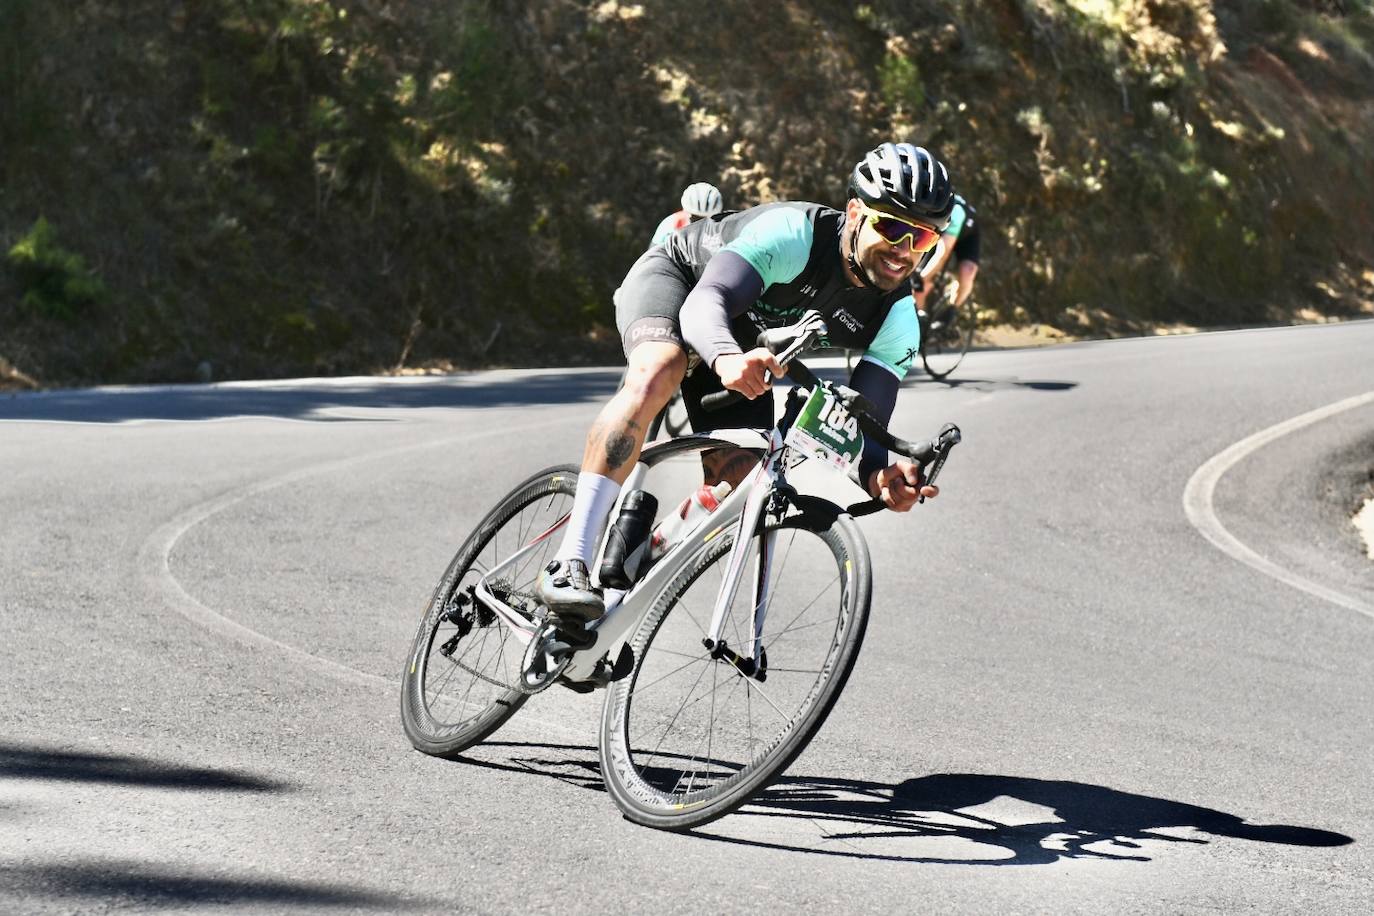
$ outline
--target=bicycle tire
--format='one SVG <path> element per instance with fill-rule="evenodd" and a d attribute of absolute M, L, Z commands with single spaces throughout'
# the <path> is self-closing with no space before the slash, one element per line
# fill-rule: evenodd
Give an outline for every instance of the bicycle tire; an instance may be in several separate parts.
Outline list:
<path fill-rule="evenodd" d="M 666 830 L 689 830 L 736 810 L 783 771 L 801 753 L 825 721 L 851 672 L 866 629 L 871 597 L 871 570 L 867 547 L 853 519 L 836 511 L 824 518 L 798 524 L 795 517 L 768 526 L 778 532 L 764 639 L 768 679 L 760 684 L 728 660 L 714 660 L 702 643 L 715 601 L 717 580 L 726 564 L 733 535 L 717 536 L 666 586 L 631 639 L 637 662 L 630 676 L 610 685 L 602 717 L 600 760 L 607 791 L 629 821 Z M 831 630 L 822 613 L 814 621 L 809 613 L 824 591 L 798 610 L 787 601 L 791 594 L 805 595 L 828 576 L 818 562 L 823 554 L 832 558 L 837 601 Z M 750 586 L 745 581 L 731 609 L 731 617 L 747 617 L 752 628 Z M 776 734 L 755 736 L 754 709 L 762 718 L 777 718 Z M 649 692 L 671 682 L 690 685 L 681 700 Z M 811 543 L 803 556 L 791 556 L 798 538 Z M 724 706 L 742 693 L 743 697 L 727 720 Z M 709 671 L 712 687 L 700 696 L 695 694 Z M 681 721 L 683 735 L 669 743 L 669 734 Z M 693 723 L 708 714 L 705 736 Z M 739 631 L 727 622 L 726 633 Z"/>
<path fill-rule="evenodd" d="M 686 407 L 681 389 L 677 389 L 664 409 L 664 428 L 669 437 L 680 437 L 689 433 L 691 429 L 690 419 Z"/>
<path fill-rule="evenodd" d="M 976 323 L 976 312 L 970 299 L 960 306 L 946 305 L 947 300 L 943 296 L 928 308 L 929 320 L 923 325 L 920 354 L 925 371 L 935 380 L 943 380 L 957 368 L 970 348 Z M 938 322 L 939 327 L 931 327 Z"/>
<path fill-rule="evenodd" d="M 576 465 L 553 466 L 532 476 L 511 491 L 482 520 L 454 556 L 425 609 L 402 680 L 401 715 L 404 731 L 415 748 L 432 756 L 453 757 L 489 736 L 519 710 L 529 697 L 516 687 L 524 645 L 515 639 L 510 628 L 489 612 L 481 613 L 466 591 L 481 573 L 533 537 L 549 533 L 570 510 L 578 473 Z M 498 579 L 512 600 L 533 608 L 534 579 L 557 545 L 558 538 L 555 532 L 544 547 L 522 560 L 514 576 Z M 464 636 L 453 614 L 470 627 Z M 454 644 L 446 654 L 442 651 L 451 639 Z"/>

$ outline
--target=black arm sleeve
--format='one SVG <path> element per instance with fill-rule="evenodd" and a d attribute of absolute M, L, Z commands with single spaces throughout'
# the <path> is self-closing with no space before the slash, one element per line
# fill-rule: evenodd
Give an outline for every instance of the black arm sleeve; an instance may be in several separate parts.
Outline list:
<path fill-rule="evenodd" d="M 874 363 L 861 360 L 854 369 L 850 379 L 850 386 L 861 393 L 874 405 L 873 416 L 886 426 L 893 413 L 899 388 L 899 380 L 888 370 Z M 870 474 L 889 465 L 888 451 L 870 437 L 866 437 L 862 456 L 857 465 L 857 482 L 864 491 L 868 492 L 867 482 Z"/>
<path fill-rule="evenodd" d="M 748 309 L 762 294 L 764 286 L 762 277 L 744 258 L 730 251 L 722 251 L 710 259 L 700 279 L 685 300 L 679 314 L 679 323 L 684 339 L 710 368 L 720 355 L 743 352 L 730 331 L 730 322 Z"/>

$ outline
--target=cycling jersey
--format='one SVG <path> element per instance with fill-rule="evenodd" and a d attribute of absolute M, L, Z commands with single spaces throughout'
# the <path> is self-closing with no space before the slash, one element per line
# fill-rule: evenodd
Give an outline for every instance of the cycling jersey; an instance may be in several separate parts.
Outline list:
<path fill-rule="evenodd" d="M 968 210 L 962 203 L 956 202 L 950 218 L 949 223 L 942 233 L 943 235 L 957 238 L 964 227 L 965 221 L 968 214 Z"/>
<path fill-rule="evenodd" d="M 702 362 L 683 381 L 684 400 L 694 430 L 725 426 L 766 427 L 772 424 L 772 398 L 758 398 L 709 414 L 700 407 L 702 397 L 723 388 L 711 368 L 717 356 L 753 348 L 759 330 L 794 323 L 806 310 L 816 310 L 825 317 L 829 334 L 819 343 L 864 351 L 849 383 L 874 403 L 874 415 L 884 424 L 892 415 L 900 382 L 919 350 L 920 329 L 908 284 L 888 292 L 851 284 L 846 273 L 846 258 L 840 243 L 846 214 L 814 203 L 786 202 L 712 216 L 669 234 L 665 242 L 646 251 L 631 269 L 615 295 L 617 321 L 626 354 L 643 342 L 666 342 L 697 353 Z M 853 475 L 864 486 L 871 473 L 887 464 L 887 452 L 871 438 Z M 684 338 L 683 319 L 690 327 Z"/>
<path fill-rule="evenodd" d="M 679 210 L 663 219 L 656 228 L 652 237 L 651 245 L 660 245 L 675 231 L 690 224 L 691 220 L 690 215 L 684 210 Z"/>
<path fill-rule="evenodd" d="M 732 338 L 751 347 L 757 330 L 794 323 L 807 310 L 818 310 L 826 319 L 829 334 L 818 345 L 864 350 L 864 358 L 902 379 L 919 349 L 920 329 L 907 285 L 889 292 L 852 285 L 847 276 L 839 238 L 846 214 L 814 203 L 786 202 L 721 214 L 695 223 L 667 239 L 664 249 L 671 260 L 698 282 L 716 253 L 731 252 L 743 259 L 762 279 L 762 291 L 746 313 L 748 324 L 743 326 L 732 314 Z M 734 352 L 719 334 L 696 347 L 708 366 L 723 352 Z"/>
<path fill-rule="evenodd" d="M 960 198 L 956 198 L 956 203 L 948 227 L 943 231 L 943 236 L 957 239 L 953 247 L 953 256 L 956 261 L 969 261 L 977 263 L 979 259 L 980 237 L 979 227 L 976 218 L 976 210 Z"/>

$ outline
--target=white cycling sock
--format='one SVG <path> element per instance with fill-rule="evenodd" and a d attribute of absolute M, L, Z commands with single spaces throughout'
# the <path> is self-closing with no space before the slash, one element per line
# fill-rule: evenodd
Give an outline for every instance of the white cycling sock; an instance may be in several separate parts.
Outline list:
<path fill-rule="evenodd" d="M 578 479 L 573 506 L 562 544 L 556 555 L 558 560 L 579 559 L 590 566 L 592 557 L 608 519 L 610 512 L 621 489 L 621 484 L 603 475 L 587 472 L 580 472 Z"/>

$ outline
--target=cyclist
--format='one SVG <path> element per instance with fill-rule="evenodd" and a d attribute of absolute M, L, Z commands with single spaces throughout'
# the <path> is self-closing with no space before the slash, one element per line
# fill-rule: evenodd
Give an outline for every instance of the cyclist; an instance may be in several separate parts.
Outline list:
<path fill-rule="evenodd" d="M 913 281 L 914 299 L 918 308 L 924 310 L 929 292 L 952 256 L 955 263 L 955 274 L 958 286 L 953 304 L 956 308 L 963 305 L 971 294 L 979 268 L 980 230 L 975 210 L 962 195 L 954 194 L 955 205 L 948 225 L 943 232 L 938 252 L 921 271 L 918 278 Z"/>
<path fill-rule="evenodd" d="M 892 415 L 899 385 L 917 351 L 920 332 L 910 294 L 909 278 L 931 255 L 955 205 L 947 170 L 927 150 L 907 143 L 885 143 L 870 152 L 852 169 L 848 201 L 843 212 L 805 201 L 773 203 L 693 223 L 641 255 L 615 294 L 616 317 L 628 363 L 624 385 L 601 411 L 588 433 L 574 503 L 562 544 L 541 574 L 538 589 L 541 600 L 560 620 L 587 622 L 604 613 L 603 599 L 592 587 L 587 567 L 621 486 L 634 466 L 651 421 L 681 384 L 693 428 L 772 426 L 775 408 L 765 373 L 784 374 L 767 348 L 751 348 L 760 328 L 793 324 L 806 310 L 819 310 L 827 320 L 828 338 L 818 345 L 846 346 L 865 351 L 849 382 L 876 406 L 875 415 L 885 423 Z M 918 465 L 903 458 L 889 464 L 886 450 L 869 441 L 852 475 L 869 494 L 897 511 L 909 511 L 919 496 L 934 497 L 938 489 L 924 484 Z M 701 398 L 726 388 L 748 398 L 710 415 L 701 409 Z"/>
<path fill-rule="evenodd" d="M 721 193 L 715 186 L 706 182 L 698 182 L 690 185 L 685 189 L 681 197 L 681 209 L 663 219 L 655 230 L 652 240 L 653 245 L 660 245 L 675 231 L 687 226 L 693 222 L 722 212 L 723 202 Z"/>

